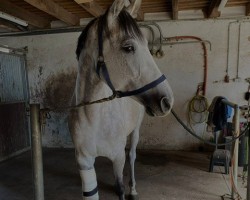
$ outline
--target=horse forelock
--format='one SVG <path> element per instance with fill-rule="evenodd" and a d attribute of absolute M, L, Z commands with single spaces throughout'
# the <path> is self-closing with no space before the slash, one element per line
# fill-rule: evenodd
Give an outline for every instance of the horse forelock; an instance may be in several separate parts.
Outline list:
<path fill-rule="evenodd" d="M 129 36 L 136 39 L 142 40 L 143 36 L 141 31 L 137 23 L 136 22 L 126 10 L 122 10 L 118 16 L 117 21 L 118 22 L 119 30 L 120 31 L 122 32 L 124 36 Z M 109 10 L 107 10 L 106 13 L 98 18 L 93 19 L 84 29 L 78 39 L 78 41 L 76 50 L 76 54 L 78 61 L 82 50 L 85 48 L 85 44 L 88 36 L 88 33 L 90 29 L 98 19 L 98 22 L 104 32 L 105 37 L 110 37 L 112 31 L 108 26 L 108 14 Z"/>
<path fill-rule="evenodd" d="M 143 40 L 143 35 L 137 23 L 136 22 L 129 13 L 125 10 L 124 10 L 119 14 L 118 19 L 118 23 L 120 30 L 121 31 L 122 31 L 125 36 L 129 36 L 135 39 L 142 40 Z"/>

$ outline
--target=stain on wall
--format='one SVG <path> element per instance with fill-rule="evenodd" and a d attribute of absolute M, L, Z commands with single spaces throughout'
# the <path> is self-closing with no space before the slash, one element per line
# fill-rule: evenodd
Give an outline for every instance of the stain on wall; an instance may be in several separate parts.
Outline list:
<path fill-rule="evenodd" d="M 45 80 L 44 99 L 44 103 L 45 107 L 47 106 L 55 108 L 59 108 L 61 107 L 70 105 L 74 90 L 75 86 L 76 77 L 76 73 L 74 72 L 59 72 L 58 74 L 50 76 Z"/>
<path fill-rule="evenodd" d="M 69 133 L 67 123 L 68 111 L 60 110 L 61 107 L 69 106 L 71 103 L 75 86 L 76 74 L 75 72 L 68 72 L 64 71 L 48 76 L 44 82 L 44 89 L 42 89 L 43 101 L 43 106 L 48 107 L 54 109 L 59 109 L 54 112 L 50 112 L 50 117 L 52 118 L 47 119 L 45 126 L 44 124 L 43 140 L 46 146 L 53 147 L 72 147 L 72 142 L 71 137 Z"/>

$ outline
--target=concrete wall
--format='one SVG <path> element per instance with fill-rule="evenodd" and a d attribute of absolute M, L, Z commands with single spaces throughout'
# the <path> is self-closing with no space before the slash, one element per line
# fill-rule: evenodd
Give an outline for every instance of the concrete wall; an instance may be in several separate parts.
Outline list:
<path fill-rule="evenodd" d="M 66 33 L 60 34 L 0 39 L 0 44 L 8 45 L 12 47 L 19 47 L 28 46 L 29 51 L 27 57 L 29 81 L 32 102 L 38 102 L 51 105 L 55 104 L 62 105 L 69 101 L 74 82 L 76 65 L 75 52 L 76 43 L 79 33 Z M 247 103 L 243 99 L 244 94 L 248 86 L 244 79 L 250 76 L 250 23 L 246 22 L 242 23 L 242 27 L 240 45 L 240 64 L 239 74 L 241 81 L 237 82 L 223 83 L 227 62 L 227 49 L 228 27 L 230 20 L 184 20 L 186 21 L 157 22 L 162 28 L 165 37 L 184 35 L 190 35 L 197 36 L 205 40 L 209 40 L 212 45 L 212 50 L 208 52 L 208 74 L 207 97 L 211 103 L 213 97 L 220 95 L 227 97 L 229 100 L 243 105 Z M 174 109 L 186 123 L 188 118 L 186 117 L 188 101 L 195 95 L 197 89 L 197 85 L 203 81 L 203 52 L 200 44 L 182 44 L 184 45 L 164 46 L 165 57 L 159 59 L 155 59 L 159 67 L 166 75 L 173 89 L 175 98 L 175 102 Z M 199 142 L 187 133 L 175 120 L 171 115 L 164 118 L 153 118 L 145 116 L 141 129 L 141 135 L 139 148 L 150 149 L 178 150 L 183 149 L 193 149 L 197 147 Z M 43 137 L 43 145 L 49 147 L 67 147 L 72 146 L 71 139 L 67 129 L 65 112 L 51 116 L 52 118 L 48 120 Z M 231 28 L 230 46 L 229 74 L 232 79 L 236 76 L 238 37 L 238 30 L 239 24 L 233 24 Z M 201 137 L 203 134 L 203 125 L 194 128 Z M 205 137 L 211 136 L 206 132 Z"/>

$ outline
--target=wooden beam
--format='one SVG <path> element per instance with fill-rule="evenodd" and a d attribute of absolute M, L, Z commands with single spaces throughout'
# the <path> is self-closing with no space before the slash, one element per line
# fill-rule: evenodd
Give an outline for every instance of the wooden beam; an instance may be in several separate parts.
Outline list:
<path fill-rule="evenodd" d="M 103 14 L 104 14 L 105 11 L 103 9 L 100 5 L 93 0 L 75 0 L 76 4 L 77 3 L 82 7 L 88 12 L 95 17 L 97 17 Z"/>
<path fill-rule="evenodd" d="M 140 21 L 144 21 L 144 11 L 143 13 L 142 9 L 139 9 L 137 16 L 137 20 Z"/>
<path fill-rule="evenodd" d="M 95 0 L 75 0 L 75 2 L 77 2 L 79 4 L 92 2 Z"/>
<path fill-rule="evenodd" d="M 173 20 L 177 20 L 178 18 L 179 3 L 179 0 L 172 0 L 172 16 Z"/>
<path fill-rule="evenodd" d="M 20 31 L 20 29 L 19 29 L 14 25 L 10 23 L 3 19 L 0 19 L 0 28 L 2 28 L 12 31 Z"/>
<path fill-rule="evenodd" d="M 24 1 L 37 8 L 49 14 L 66 23 L 70 25 L 79 25 L 80 23 L 80 21 L 79 17 L 76 16 L 69 12 L 65 9 L 53 1 L 51 0 L 24 0 Z"/>
<path fill-rule="evenodd" d="M 21 19 L 25 21 L 29 24 L 33 25 L 33 26 L 41 28 L 45 28 L 50 26 L 50 21 L 39 16 L 24 9 L 14 4 L 7 0 L 1 0 L 0 7 L 0 11 Z"/>
<path fill-rule="evenodd" d="M 248 3 L 246 7 L 246 16 L 250 16 L 250 3 Z"/>
<path fill-rule="evenodd" d="M 222 2 L 222 0 L 211 0 L 211 1 L 210 5 L 208 9 L 207 16 L 209 18 L 215 18 L 220 17 L 221 13 L 219 10 L 218 10 Z"/>

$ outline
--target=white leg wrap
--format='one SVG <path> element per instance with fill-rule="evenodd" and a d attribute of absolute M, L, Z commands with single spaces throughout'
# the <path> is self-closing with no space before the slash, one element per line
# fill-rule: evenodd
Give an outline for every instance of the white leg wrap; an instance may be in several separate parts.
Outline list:
<path fill-rule="evenodd" d="M 80 170 L 80 174 L 82 181 L 83 199 L 84 200 L 99 200 L 99 198 L 97 186 L 97 181 L 96 176 L 95 169 L 92 169 L 88 170 Z"/>

